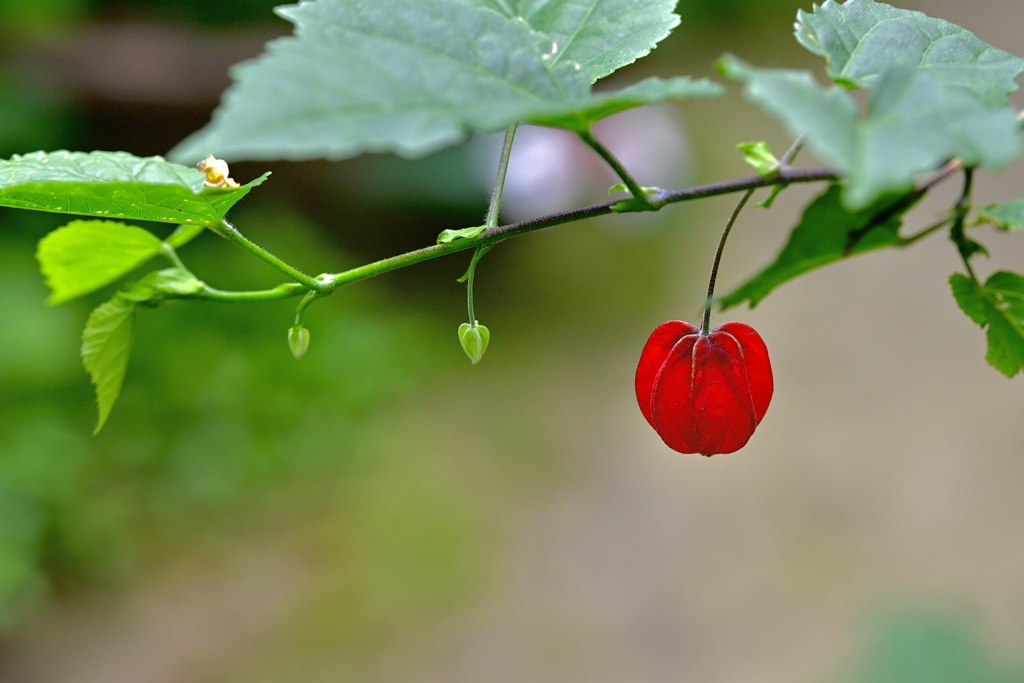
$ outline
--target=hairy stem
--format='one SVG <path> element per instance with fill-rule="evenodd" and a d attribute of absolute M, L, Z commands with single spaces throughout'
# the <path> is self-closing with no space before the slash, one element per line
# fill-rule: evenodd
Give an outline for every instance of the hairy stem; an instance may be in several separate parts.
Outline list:
<path fill-rule="evenodd" d="M 272 254 L 248 239 L 227 221 L 223 220 L 218 233 L 251 253 L 308 289 L 319 292 L 329 292 L 331 288 L 317 279 L 305 274 Z"/>
<path fill-rule="evenodd" d="M 175 249 L 182 247 L 203 232 L 206 227 L 190 224 L 185 225 L 179 225 L 176 229 L 164 242 Z"/>
<path fill-rule="evenodd" d="M 271 289 L 251 291 L 225 291 L 206 286 L 198 293 L 189 297 L 191 299 L 206 300 L 227 303 L 243 303 L 266 302 L 286 299 L 308 293 L 308 289 L 297 283 L 283 283 Z"/>
<path fill-rule="evenodd" d="M 498 223 L 505 182 L 517 125 L 513 124 L 506 131 L 487 214 L 485 224 L 488 229 L 496 227 Z M 482 258 L 494 245 L 493 243 L 477 247 L 472 257 L 466 274 L 468 323 L 475 328 L 477 323 L 474 304 L 474 286 L 476 266 Z"/>
<path fill-rule="evenodd" d="M 488 228 L 496 227 L 498 223 L 504 188 L 510 157 L 517 126 L 514 124 L 506 130 L 494 185 L 492 192 L 488 211 L 485 223 Z"/>
<path fill-rule="evenodd" d="M 659 207 L 648 195 L 616 157 L 598 140 L 592 134 L 589 129 L 578 133 L 581 139 L 604 159 L 606 163 L 610 166 L 623 182 L 632 194 L 634 199 L 646 210 L 655 210 Z"/>

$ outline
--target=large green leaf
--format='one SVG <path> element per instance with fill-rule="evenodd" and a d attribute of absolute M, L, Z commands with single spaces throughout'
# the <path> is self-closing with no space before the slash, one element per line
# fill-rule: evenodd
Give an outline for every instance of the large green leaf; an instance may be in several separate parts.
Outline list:
<path fill-rule="evenodd" d="M 848 93 L 836 87 L 822 89 L 808 72 L 776 69 L 758 69 L 728 55 L 719 62 L 724 74 L 745 83 L 745 96 L 781 122 L 792 134 L 806 137 L 808 145 L 825 160 L 835 165 L 844 174 L 847 185 L 843 199 L 853 208 L 863 208 L 887 192 L 906 190 L 919 175 L 956 156 L 966 164 L 1000 168 L 1021 153 L 1021 139 L 1015 115 L 1009 108 L 991 110 L 969 94 L 934 81 L 928 70 L 894 69 L 887 71 L 875 82 L 875 89 L 865 116 L 858 117 L 856 104 Z"/>
<path fill-rule="evenodd" d="M 88 319 L 83 333 L 81 354 L 85 368 L 89 373 L 95 386 L 99 415 L 94 433 L 98 433 L 103 427 L 120 392 L 126 371 L 134 336 L 134 323 L 139 304 L 116 294 L 113 299 L 94 309 Z"/>
<path fill-rule="evenodd" d="M 951 277 L 950 282 L 954 296 L 963 311 L 973 320 L 986 329 L 988 348 L 986 359 L 998 371 L 1011 378 L 1024 370 L 1024 276 L 1009 271 L 999 271 L 990 276 L 984 285 L 980 287 L 969 278 L 958 274 Z"/>
<path fill-rule="evenodd" d="M 871 0 L 849 0 L 842 4 L 828 0 L 811 12 L 799 11 L 796 24 L 796 39 L 808 50 L 825 58 L 828 62 L 827 73 L 834 81 L 870 89 L 884 73 L 893 68 L 908 68 L 927 72 L 932 82 L 963 91 L 990 106 L 1003 106 L 1007 101 L 1007 96 L 1016 89 L 1015 79 L 1024 69 L 1024 60 L 987 44 L 968 31 L 952 23 L 917 12 L 898 8 Z"/>
<path fill-rule="evenodd" d="M 169 162 L 160 157 L 139 157 L 123 152 L 94 152 L 88 153 L 58 151 L 16 155 L 9 160 L 0 160 L 0 206 L 106 218 L 111 217 L 169 223 L 214 226 L 219 224 L 228 210 L 254 187 L 262 183 L 269 173 L 241 187 L 230 189 L 204 188 L 204 175 L 195 169 Z"/>
<path fill-rule="evenodd" d="M 210 153 L 230 159 L 266 159 L 343 158 L 366 152 L 392 152 L 409 157 L 420 156 L 460 141 L 471 131 L 495 132 L 519 121 L 571 126 L 624 109 L 626 100 L 608 101 L 616 96 L 592 96 L 589 75 L 578 62 L 552 54 L 552 39 L 493 7 L 468 0 L 321 0 L 278 8 L 280 14 L 295 23 L 295 36 L 270 42 L 264 55 L 233 70 L 234 82 L 208 126 L 173 149 L 173 158 L 193 160 Z M 683 81 L 674 80 L 648 85 L 624 95 L 631 107 L 651 101 L 716 94 L 711 84 L 680 88 Z M 605 24 L 579 17 L 585 38 Z M 602 41 L 615 34 L 609 28 Z M 594 10 L 606 7 L 599 1 Z"/>
<path fill-rule="evenodd" d="M 794 229 L 788 241 L 773 263 L 747 282 L 722 298 L 721 305 L 724 310 L 748 300 L 752 307 L 778 286 L 813 269 L 838 261 L 848 256 L 888 247 L 899 246 L 904 242 L 898 234 L 901 216 L 910 208 L 911 204 L 901 205 L 897 211 L 892 211 L 893 199 L 881 200 L 873 206 L 857 211 L 848 210 L 841 201 L 840 188 L 833 184 L 807 207 L 800 222 Z"/>
<path fill-rule="evenodd" d="M 468 4 L 492 9 L 514 19 L 520 17 L 533 29 L 551 39 L 548 62 L 553 65 L 563 62 L 578 62 L 593 82 L 646 55 L 679 24 L 679 16 L 673 12 L 678 0 L 463 0 Z"/>
<path fill-rule="evenodd" d="M 162 242 L 151 233 L 143 229 L 112 221 L 76 220 L 46 235 L 39 243 L 37 255 L 44 276 L 51 291 L 49 304 L 59 304 L 96 290 L 118 279 L 141 265 L 160 252 Z"/>

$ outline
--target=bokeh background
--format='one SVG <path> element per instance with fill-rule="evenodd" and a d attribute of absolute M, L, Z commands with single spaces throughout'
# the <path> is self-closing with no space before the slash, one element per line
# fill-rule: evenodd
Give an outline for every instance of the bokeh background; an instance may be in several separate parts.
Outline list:
<path fill-rule="evenodd" d="M 786 285 L 755 310 L 729 312 L 757 326 L 772 352 L 778 390 L 766 419 L 743 452 L 709 459 L 675 454 L 664 447 L 636 409 L 631 378 L 645 336 L 663 319 L 697 317 L 715 244 L 733 198 L 676 207 L 641 219 L 610 217 L 533 234 L 495 248 L 477 271 L 477 311 L 494 336 L 485 361 L 471 368 L 455 337 L 465 314 L 462 256 L 424 264 L 337 292 L 308 312 L 313 347 L 297 364 L 284 341 L 295 302 L 243 306 L 178 304 L 143 314 L 122 398 L 104 432 L 93 438 L 93 393 L 77 356 L 81 325 L 102 296 L 51 309 L 34 260 L 34 245 L 60 217 L 4 210 L 0 215 L 0 677 L 4 683 L 466 682 L 969 683 L 1024 681 L 1024 400 L 1020 378 L 1009 381 L 984 364 L 984 335 L 955 307 L 945 280 L 961 267 L 952 247 L 939 235 L 911 249 L 857 258 Z M 288 31 L 267 0 L 0 0 L 0 155 L 62 148 L 160 154 L 207 121 L 233 63 L 257 55 L 266 39 Z M 443 229 L 477 224 L 485 211 L 497 141 L 482 138 L 415 163 L 379 156 L 340 163 L 236 164 L 232 173 L 243 182 L 269 168 L 275 175 L 231 214 L 242 231 L 309 272 L 332 271 L 427 244 Z M 787 138 L 731 89 L 727 98 L 618 116 L 597 131 L 646 184 L 671 186 L 748 174 L 734 143 L 765 138 L 781 151 Z M 789 37 L 798 1 L 683 0 L 683 24 L 653 55 L 614 77 L 626 83 L 650 74 L 713 76 L 712 61 L 726 50 L 763 65 L 821 67 Z M 512 220 L 602 199 L 613 179 L 573 138 L 524 128 L 513 155 L 505 217 Z M 719 287 L 734 286 L 772 258 L 812 190 L 793 187 L 770 210 L 745 212 L 726 252 Z M 1024 6 L 1017 0 L 908 0 L 899 4 L 962 24 L 996 46 L 1024 55 Z M 270 286 L 278 274 L 210 234 L 181 251 L 198 275 L 222 288 Z M 1019 166 L 977 182 L 978 203 L 1024 195 Z M 1024 255 L 1020 237 L 980 232 L 997 256 L 982 268 L 1018 267 Z M 946 188 L 910 218 L 924 226 L 956 189 Z"/>

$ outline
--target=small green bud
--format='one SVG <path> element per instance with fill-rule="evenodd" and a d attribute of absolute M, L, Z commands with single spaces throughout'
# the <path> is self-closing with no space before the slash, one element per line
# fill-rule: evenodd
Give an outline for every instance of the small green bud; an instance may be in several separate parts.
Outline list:
<path fill-rule="evenodd" d="M 437 239 L 437 244 L 446 244 L 459 239 L 471 239 L 477 237 L 487 229 L 486 225 L 477 226 L 458 230 L 447 229 L 441 232 Z"/>
<path fill-rule="evenodd" d="M 297 361 L 301 359 L 308 349 L 310 342 L 310 331 L 299 323 L 288 329 L 288 342 L 291 352 Z"/>
<path fill-rule="evenodd" d="M 478 363 L 482 358 L 489 343 L 490 335 L 488 328 L 484 326 L 474 322 L 474 324 L 466 323 L 462 323 L 459 328 L 459 336 L 462 347 L 474 365 Z"/>
<path fill-rule="evenodd" d="M 778 172 L 781 165 L 778 159 L 774 156 L 766 142 L 760 141 L 755 142 L 747 142 L 738 144 L 737 149 L 744 154 L 745 161 L 755 169 L 762 177 L 769 178 Z"/>

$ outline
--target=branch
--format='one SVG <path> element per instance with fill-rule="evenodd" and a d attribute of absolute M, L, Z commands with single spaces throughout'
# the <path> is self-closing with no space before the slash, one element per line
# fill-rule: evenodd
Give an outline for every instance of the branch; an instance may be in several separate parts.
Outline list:
<path fill-rule="evenodd" d="M 190 298 L 224 302 L 249 302 L 278 300 L 302 295 L 310 291 L 326 294 L 339 287 L 364 280 L 408 266 L 462 251 L 488 246 L 508 238 L 547 228 L 595 217 L 622 212 L 615 207 L 621 205 L 620 199 L 596 204 L 523 221 L 489 228 L 476 237 L 434 245 L 391 257 L 338 273 L 311 278 L 272 256 L 273 264 L 298 282 L 286 283 L 269 290 L 232 292 L 207 287 Z M 767 178 L 759 175 L 671 190 L 658 190 L 649 196 L 650 201 L 659 206 L 768 187 L 799 183 L 834 182 L 840 179 L 838 172 L 830 168 L 795 169 L 783 166 L 778 173 Z M 233 227 L 220 232 L 266 261 L 269 254 L 244 238 Z"/>
<path fill-rule="evenodd" d="M 434 245 L 358 267 L 341 273 L 325 276 L 322 282 L 331 290 L 411 265 L 450 254 L 494 243 L 512 237 L 550 227 L 617 212 L 613 208 L 621 202 L 615 200 L 488 229 L 475 238 L 455 240 L 446 244 Z M 668 191 L 660 190 L 650 195 L 651 202 L 661 205 L 669 204 L 782 184 L 804 183 L 839 180 L 839 175 L 835 170 L 828 168 L 810 169 L 781 169 L 779 173 L 767 179 L 759 175 Z"/>

